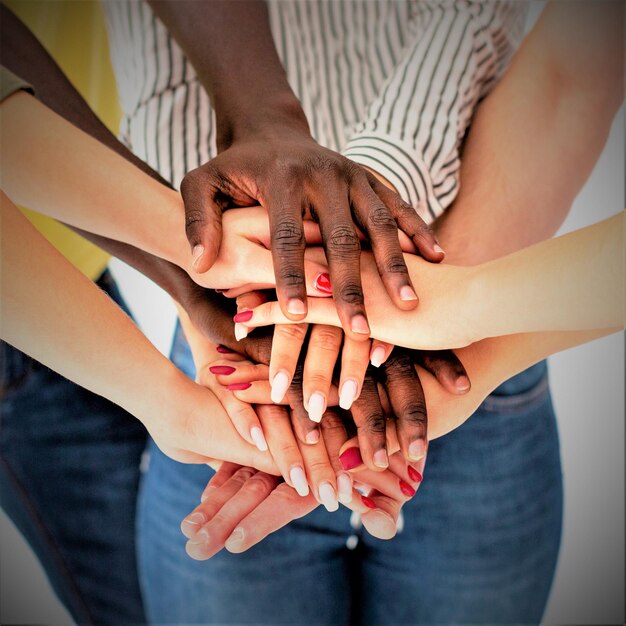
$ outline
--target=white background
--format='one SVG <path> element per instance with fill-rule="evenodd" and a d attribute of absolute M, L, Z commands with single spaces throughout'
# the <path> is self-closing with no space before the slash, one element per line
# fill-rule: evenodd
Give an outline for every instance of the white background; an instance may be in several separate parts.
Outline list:
<path fill-rule="evenodd" d="M 544 622 L 548 624 L 619 624 L 624 622 L 624 352 L 623 337 L 621 333 L 550 357 L 551 388 L 559 421 L 565 486 L 565 516 L 563 542 L 555 581 Z M 44 575 L 29 549 L 4 514 L 0 513 L 1 560 L 0 569 L 1 598 L 8 599 L 27 588 L 35 601 L 14 614 L 8 601 L 0 614 L 0 623 L 36 623 L 60 625 L 72 623 L 63 609 L 54 599 Z M 624 107 L 614 123 L 609 141 L 591 177 L 575 202 L 561 232 L 567 232 L 600 220 L 624 208 Z M 173 326 L 174 310 L 167 297 L 142 277 L 114 261 L 114 270 L 121 283 L 123 292 L 146 334 L 164 352 L 168 351 Z M 542 3 L 534 3 L 534 16 Z"/>

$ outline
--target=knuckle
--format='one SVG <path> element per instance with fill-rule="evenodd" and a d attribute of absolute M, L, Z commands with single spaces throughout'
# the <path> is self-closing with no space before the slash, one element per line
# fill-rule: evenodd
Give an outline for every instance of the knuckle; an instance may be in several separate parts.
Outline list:
<path fill-rule="evenodd" d="M 363 304 L 364 300 L 363 291 L 361 285 L 358 283 L 348 281 L 340 287 L 337 294 L 340 300 L 348 304 L 355 305 Z"/>
<path fill-rule="evenodd" d="M 329 472 L 331 469 L 328 459 L 324 459 L 316 458 L 317 459 L 312 459 L 306 462 L 307 473 L 317 475 Z"/>
<path fill-rule="evenodd" d="M 277 251 L 283 254 L 298 252 L 304 250 L 305 243 L 303 226 L 301 222 L 290 217 L 283 217 L 276 226 L 272 234 L 272 243 Z"/>
<path fill-rule="evenodd" d="M 406 265 L 403 258 L 400 254 L 391 253 L 385 256 L 382 262 L 382 268 L 385 273 L 400 274 L 407 274 L 408 272 Z"/>
<path fill-rule="evenodd" d="M 302 342 L 307 333 L 307 325 L 303 324 L 282 324 L 276 326 L 274 333 L 274 339 L 279 340 L 283 339 L 291 342 L 295 341 Z"/>
<path fill-rule="evenodd" d="M 318 325 L 314 327 L 311 337 L 310 343 L 323 350 L 337 350 L 341 342 L 342 334 L 342 330 L 339 328 L 332 327 L 325 325 Z"/>
<path fill-rule="evenodd" d="M 425 425 L 427 421 L 427 411 L 426 404 L 418 399 L 414 399 L 403 406 L 401 413 L 400 418 L 412 424 L 419 425 Z"/>
<path fill-rule="evenodd" d="M 393 232 L 397 231 L 397 224 L 387 208 L 383 205 L 376 205 L 368 214 L 368 224 L 372 229 Z"/>
<path fill-rule="evenodd" d="M 338 256 L 354 256 L 358 254 L 360 250 L 360 242 L 352 225 L 347 224 L 332 226 L 327 241 L 327 246 L 331 254 Z"/>
<path fill-rule="evenodd" d="M 258 472 L 246 482 L 245 487 L 246 492 L 253 496 L 260 497 L 264 497 L 271 491 L 273 484 L 272 478 L 262 472 Z"/>
<path fill-rule="evenodd" d="M 325 435 L 332 437 L 339 433 L 344 434 L 345 432 L 345 428 L 341 419 L 334 411 L 327 411 L 324 416 L 320 424 L 321 429 Z"/>
<path fill-rule="evenodd" d="M 255 468 L 245 467 L 238 470 L 233 474 L 232 479 L 239 482 L 243 484 L 254 476 L 256 472 Z"/>
<path fill-rule="evenodd" d="M 188 233 L 193 230 L 202 225 L 205 221 L 205 215 L 203 211 L 199 209 L 188 209 L 185 214 L 185 228 Z"/>
<path fill-rule="evenodd" d="M 382 411 L 375 410 L 366 414 L 360 426 L 356 427 L 364 431 L 368 434 L 375 435 L 385 435 L 386 431 L 386 418 Z"/>

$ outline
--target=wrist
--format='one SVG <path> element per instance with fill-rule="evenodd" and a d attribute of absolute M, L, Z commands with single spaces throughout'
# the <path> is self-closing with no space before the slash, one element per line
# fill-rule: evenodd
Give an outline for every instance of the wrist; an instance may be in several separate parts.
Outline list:
<path fill-rule="evenodd" d="M 491 275 L 489 271 L 489 263 L 463 268 L 466 278 L 465 283 L 463 308 L 470 340 L 468 344 L 496 335 L 495 324 L 503 313 L 496 299 L 498 286 L 492 284 Z"/>
<path fill-rule="evenodd" d="M 254 99 L 248 97 L 245 102 L 238 104 L 229 103 L 225 106 L 220 106 L 216 102 L 217 142 L 218 152 L 222 152 L 236 142 L 271 139 L 281 135 L 286 130 L 311 137 L 308 122 L 300 103 L 293 93 L 289 91 L 266 98 Z"/>

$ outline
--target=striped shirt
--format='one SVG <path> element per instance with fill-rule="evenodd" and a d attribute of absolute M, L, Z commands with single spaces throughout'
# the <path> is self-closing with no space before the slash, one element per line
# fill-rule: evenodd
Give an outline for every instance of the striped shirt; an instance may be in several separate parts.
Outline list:
<path fill-rule="evenodd" d="M 308 0 L 269 0 L 268 5 L 273 38 L 291 86 L 302 105 L 315 140 L 376 171 L 391 182 L 405 200 L 415 207 L 427 224 L 443 212 L 458 194 L 461 144 L 476 107 L 504 71 L 523 34 L 527 2 L 446 0 L 436 2 L 385 0 L 349 1 Z M 177 188 L 185 174 L 217 155 L 215 118 L 209 99 L 188 59 L 146 3 L 130 0 L 104 0 L 112 61 L 117 79 L 123 113 L 120 137 L 133 151 Z"/>

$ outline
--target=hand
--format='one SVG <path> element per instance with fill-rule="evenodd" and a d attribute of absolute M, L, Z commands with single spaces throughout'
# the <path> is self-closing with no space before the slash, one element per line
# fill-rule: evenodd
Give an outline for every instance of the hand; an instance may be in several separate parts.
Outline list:
<path fill-rule="evenodd" d="M 186 214 L 186 231 L 195 259 L 195 270 L 201 273 L 207 271 L 215 259 L 221 237 L 221 214 L 227 207 L 261 205 L 269 212 L 272 250 L 280 306 L 286 317 L 294 321 L 301 320 L 306 313 L 305 278 L 303 259 L 305 244 L 303 215 L 309 215 L 320 224 L 322 239 L 329 265 L 334 297 L 341 323 L 346 333 L 356 340 L 363 340 L 369 333 L 359 270 L 360 247 L 356 228 L 360 228 L 371 242 L 378 271 L 394 304 L 405 311 L 416 307 L 417 301 L 398 243 L 397 226 L 409 235 L 420 253 L 430 261 L 440 262 L 444 256 L 430 230 L 413 209 L 358 165 L 338 154 L 319 146 L 304 129 L 278 127 L 263 128 L 262 133 L 235 142 L 210 162 L 187 174 L 181 185 Z"/>
<path fill-rule="evenodd" d="M 467 346 L 480 338 L 482 328 L 478 314 L 481 306 L 480 297 L 476 297 L 475 293 L 480 294 L 480 267 L 460 267 L 443 264 L 435 265 L 413 255 L 406 255 L 405 258 L 421 294 L 420 307 L 414 311 L 400 311 L 392 305 L 377 272 L 375 260 L 371 254 L 364 252 L 361 256 L 362 277 L 372 336 L 384 342 L 415 349 L 435 350 Z M 302 322 L 341 326 L 341 321 L 332 301 L 312 297 L 309 301 L 309 312 Z M 250 318 L 244 325 L 249 329 L 270 324 L 282 324 L 293 323 L 282 312 L 277 302 L 269 302 L 254 309 Z M 313 248 L 307 251 L 308 258 L 319 260 L 321 252 Z"/>

